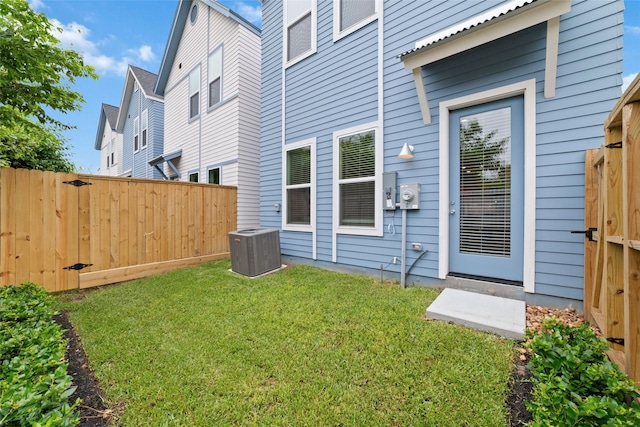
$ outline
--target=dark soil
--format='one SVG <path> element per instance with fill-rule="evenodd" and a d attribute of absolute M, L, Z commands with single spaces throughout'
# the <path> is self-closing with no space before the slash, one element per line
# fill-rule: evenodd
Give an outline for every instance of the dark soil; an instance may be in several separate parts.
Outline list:
<path fill-rule="evenodd" d="M 110 419 L 114 416 L 114 412 L 106 407 L 102 398 L 103 394 L 91 369 L 88 364 L 87 358 L 79 338 L 70 322 L 66 312 L 63 312 L 55 317 L 55 321 L 65 330 L 65 337 L 68 341 L 66 356 L 69 363 L 68 373 L 73 377 L 73 386 L 77 387 L 69 402 L 73 402 L 81 398 L 80 408 L 80 427 L 108 427 Z M 517 352 L 515 356 L 515 367 L 513 372 L 510 392 L 506 402 L 509 412 L 508 426 L 512 427 L 521 426 L 532 420 L 531 415 L 523 403 L 531 399 L 532 384 L 530 380 L 530 373 L 526 366 L 526 353 Z"/>
<path fill-rule="evenodd" d="M 79 408 L 80 416 L 80 421 L 79 426 L 88 427 L 103 427 L 108 426 L 112 411 L 106 408 L 102 398 L 103 394 L 99 387 L 96 379 L 88 364 L 87 358 L 79 338 L 69 320 L 66 312 L 62 312 L 53 318 L 65 330 L 64 334 L 68 342 L 66 357 L 69 364 L 67 373 L 73 377 L 73 385 L 76 389 L 69 401 L 71 403 L 75 402 L 78 398 L 81 399 Z"/>
<path fill-rule="evenodd" d="M 515 367 L 512 374 L 510 393 L 507 398 L 506 404 L 509 409 L 508 420 L 508 427 L 524 426 L 528 422 L 532 421 L 532 417 L 525 405 L 525 401 L 530 401 L 533 388 L 530 371 L 526 366 L 527 362 L 526 353 L 522 353 L 518 352 L 515 357 Z"/>

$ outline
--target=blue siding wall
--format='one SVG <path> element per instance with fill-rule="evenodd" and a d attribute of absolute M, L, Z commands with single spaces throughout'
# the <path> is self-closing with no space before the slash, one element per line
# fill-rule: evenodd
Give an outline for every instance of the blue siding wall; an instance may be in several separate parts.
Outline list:
<path fill-rule="evenodd" d="M 422 71 L 431 110 L 432 124 L 423 125 L 413 78 L 396 56 L 414 47 L 415 41 L 494 7 L 494 2 L 448 1 L 384 2 L 384 171 L 398 171 L 398 182 L 419 182 L 421 187 L 421 210 L 408 212 L 408 242 L 421 242 L 428 252 L 417 261 L 411 270 L 412 280 L 437 283 L 439 249 L 438 245 L 439 187 L 439 102 L 530 79 L 536 78 L 536 188 L 525 191 L 536 191 L 536 293 L 582 300 L 583 276 L 583 239 L 568 232 L 583 229 L 584 201 L 584 149 L 598 147 L 603 141 L 603 121 L 621 93 L 622 1 L 573 1 L 571 11 L 561 17 L 556 97 L 547 99 L 543 97 L 547 24 L 541 24 L 424 67 Z M 332 38 L 332 2 L 318 2 L 318 52 L 286 70 L 286 142 L 291 143 L 312 137 L 317 137 L 317 261 L 331 261 L 332 235 L 332 191 L 333 131 L 373 121 L 377 119 L 377 20 L 335 43 Z M 282 6 L 280 1 L 270 1 L 263 4 L 261 222 L 263 226 L 281 228 L 281 213 L 274 212 L 273 205 L 282 201 Z M 383 238 L 337 235 L 338 264 L 376 269 L 383 265 L 389 270 L 399 272 L 399 265 L 387 265 L 392 258 L 400 255 L 400 212 L 385 217 Z M 311 256 L 311 234 L 285 231 L 281 235 L 282 254 L 307 258 Z M 407 161 L 396 157 L 405 141 L 415 145 L 415 157 Z M 419 253 L 408 251 L 407 265 L 411 266 Z"/>
<path fill-rule="evenodd" d="M 164 147 L 164 103 L 145 97 L 143 91 L 139 90 L 131 95 L 124 126 L 124 134 L 123 156 L 124 158 L 123 171 L 132 170 L 132 177 L 141 178 L 145 178 L 162 179 L 162 175 L 153 167 L 148 164 L 150 160 L 162 154 Z M 147 147 L 134 153 L 133 146 L 133 138 L 134 120 L 137 116 L 139 120 L 140 142 L 141 145 L 142 120 L 141 116 L 144 109 L 148 109 L 148 126 Z"/>

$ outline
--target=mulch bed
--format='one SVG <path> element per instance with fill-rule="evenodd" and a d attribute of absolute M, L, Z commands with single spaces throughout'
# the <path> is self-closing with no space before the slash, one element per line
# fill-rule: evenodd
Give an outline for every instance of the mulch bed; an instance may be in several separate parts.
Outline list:
<path fill-rule="evenodd" d="M 66 354 L 66 358 L 69 364 L 67 373 L 73 377 L 73 384 L 76 388 L 69 401 L 70 403 L 75 402 L 78 398 L 82 400 L 79 407 L 80 417 L 80 421 L 79 426 L 94 427 L 106 427 L 113 413 L 106 407 L 102 398 L 103 394 L 99 387 L 96 379 L 88 364 L 87 358 L 78 335 L 70 322 L 66 312 L 62 312 L 53 318 L 65 330 L 64 335 L 68 342 Z"/>
<path fill-rule="evenodd" d="M 55 321 L 65 329 L 65 338 L 69 341 L 66 356 L 69 363 L 68 373 L 73 377 L 73 385 L 77 387 L 69 402 L 75 402 L 77 398 L 81 398 L 80 411 L 80 427 L 106 427 L 114 416 L 114 412 L 106 407 L 102 398 L 103 394 L 91 369 L 79 338 L 70 322 L 67 313 L 63 312 L 55 317 Z M 533 386 L 530 380 L 531 376 L 527 367 L 528 359 L 528 353 L 523 347 L 519 347 L 514 356 L 515 365 L 512 375 L 511 389 L 506 401 L 509 411 L 508 426 L 522 426 L 532 420 L 531 416 L 524 403 L 530 400 Z M 527 329 L 542 330 L 542 320 L 548 316 L 555 316 L 567 324 L 575 326 L 585 321 L 581 314 L 572 309 L 559 310 L 536 306 L 527 306 Z"/>

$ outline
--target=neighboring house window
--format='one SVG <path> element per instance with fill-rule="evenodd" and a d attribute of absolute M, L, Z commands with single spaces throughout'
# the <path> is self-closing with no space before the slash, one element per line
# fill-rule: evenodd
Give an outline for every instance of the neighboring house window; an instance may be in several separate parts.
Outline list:
<path fill-rule="evenodd" d="M 301 226 L 307 226 L 311 225 L 313 173 L 313 152 L 315 139 L 295 144 L 285 148 L 285 163 L 284 184 L 285 192 L 284 196 L 285 204 L 286 225 Z"/>
<path fill-rule="evenodd" d="M 221 102 L 222 98 L 222 46 L 220 46 L 211 53 L 208 60 L 208 80 L 209 100 L 208 105 L 210 108 Z"/>
<path fill-rule="evenodd" d="M 113 166 L 115 163 L 115 139 L 112 139 L 110 143 L 110 149 L 111 165 Z"/>
<path fill-rule="evenodd" d="M 376 178 L 379 174 L 376 169 L 377 149 L 377 137 L 375 127 L 361 127 L 347 130 L 342 133 L 334 132 L 334 158 L 336 171 L 337 199 L 334 205 L 337 209 L 337 227 L 355 227 L 354 233 L 358 233 L 358 228 L 376 228 L 376 208 L 378 208 L 376 186 Z"/>
<path fill-rule="evenodd" d="M 192 25 L 196 23 L 198 12 L 198 8 L 197 4 L 194 4 L 191 9 L 190 14 L 190 22 Z"/>
<path fill-rule="evenodd" d="M 377 0 L 334 0 L 334 39 L 340 38 L 358 29 L 372 21 L 376 18 L 376 4 Z"/>
<path fill-rule="evenodd" d="M 218 166 L 217 168 L 213 168 L 208 170 L 208 183 L 213 184 L 220 184 L 220 169 Z"/>
<path fill-rule="evenodd" d="M 110 166 L 110 157 L 111 156 L 107 155 L 106 160 L 106 165 L 108 169 Z"/>
<path fill-rule="evenodd" d="M 141 121 L 142 121 L 141 128 L 142 128 L 141 133 L 141 145 L 142 149 L 147 147 L 148 129 L 148 110 L 146 109 L 142 112 Z"/>
<path fill-rule="evenodd" d="M 198 172 L 194 172 L 196 173 L 190 173 L 189 176 L 189 182 L 199 182 L 199 176 Z"/>
<path fill-rule="evenodd" d="M 317 0 L 285 1 L 285 29 L 284 46 L 287 65 L 290 65 L 303 59 L 315 52 L 317 40 L 316 32 L 317 24 Z"/>
<path fill-rule="evenodd" d="M 140 147 L 139 146 L 139 118 L 137 117 L 135 118 L 134 119 L 134 127 L 133 131 L 134 135 L 133 134 L 134 142 L 134 152 L 135 152 L 139 151 Z"/>
<path fill-rule="evenodd" d="M 198 65 L 189 75 L 189 119 L 192 119 L 199 115 L 200 95 L 200 66 Z"/>

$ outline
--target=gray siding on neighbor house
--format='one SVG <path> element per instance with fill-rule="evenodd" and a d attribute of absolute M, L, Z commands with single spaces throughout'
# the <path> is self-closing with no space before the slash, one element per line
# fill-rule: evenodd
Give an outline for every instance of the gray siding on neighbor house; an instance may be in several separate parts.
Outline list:
<path fill-rule="evenodd" d="M 424 126 L 411 72 L 406 70 L 397 56 L 413 48 L 416 41 L 493 7 L 494 3 L 465 1 L 419 2 L 384 2 L 384 171 L 398 171 L 398 183 L 419 182 L 421 191 L 421 210 L 408 212 L 407 241 L 421 243 L 428 252 L 413 264 L 411 279 L 427 283 L 438 283 L 439 242 L 439 152 L 439 102 L 531 79 L 536 80 L 536 188 L 526 188 L 536 194 L 535 229 L 535 293 L 582 300 L 583 276 L 583 238 L 569 231 L 583 229 L 584 201 L 584 150 L 597 147 L 603 142 L 603 121 L 621 94 L 622 0 L 606 1 L 572 1 L 571 11 L 561 16 L 556 91 L 554 98 L 544 98 L 546 38 L 546 22 L 442 60 L 422 68 L 431 114 L 432 123 Z M 335 43 L 332 38 L 332 2 L 318 2 L 318 52 L 286 70 L 286 142 L 290 143 L 313 137 L 317 138 L 317 261 L 331 262 L 332 253 L 332 205 L 333 131 L 377 120 L 377 20 Z M 275 212 L 273 205 L 282 200 L 282 108 L 282 6 L 278 0 L 263 5 L 263 58 L 262 99 L 261 222 L 263 226 L 281 228 L 281 213 Z M 400 256 L 400 214 L 398 210 L 393 218 L 384 214 L 384 237 L 337 235 L 337 263 L 351 266 L 399 272 L 399 265 L 388 264 L 394 256 Z M 281 231 L 282 254 L 308 258 L 312 257 L 311 233 Z M 405 141 L 415 146 L 415 157 L 408 161 L 396 157 Z M 411 267 L 419 253 L 408 250 L 407 265 Z"/>
<path fill-rule="evenodd" d="M 142 90 L 132 92 L 126 115 L 124 127 L 124 151 L 123 156 L 124 158 L 123 171 L 131 170 L 131 176 L 138 178 L 162 179 L 162 175 L 153 167 L 148 164 L 149 161 L 163 153 L 164 129 L 164 107 L 163 103 L 146 97 Z M 141 145 L 142 122 L 141 115 L 146 108 L 148 111 L 148 125 L 147 148 L 141 148 L 138 152 L 134 152 L 133 145 L 133 137 L 134 119 L 137 117 L 139 121 L 140 143 Z"/>

